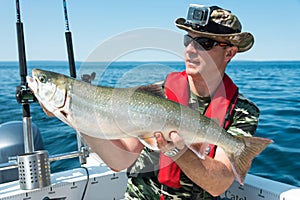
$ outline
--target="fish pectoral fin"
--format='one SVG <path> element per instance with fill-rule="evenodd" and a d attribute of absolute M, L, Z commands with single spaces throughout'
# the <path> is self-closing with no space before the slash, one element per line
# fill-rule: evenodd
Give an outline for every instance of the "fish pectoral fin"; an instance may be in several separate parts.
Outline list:
<path fill-rule="evenodd" d="M 204 160 L 206 155 L 209 153 L 210 149 L 210 145 L 207 143 L 195 143 L 188 146 L 188 148 L 194 152 L 198 157 Z"/>
<path fill-rule="evenodd" d="M 138 138 L 141 143 L 148 148 L 153 149 L 151 150 L 159 151 L 159 148 L 158 148 L 156 139 L 152 133 L 152 135 L 148 134 L 145 134 L 138 137 Z"/>

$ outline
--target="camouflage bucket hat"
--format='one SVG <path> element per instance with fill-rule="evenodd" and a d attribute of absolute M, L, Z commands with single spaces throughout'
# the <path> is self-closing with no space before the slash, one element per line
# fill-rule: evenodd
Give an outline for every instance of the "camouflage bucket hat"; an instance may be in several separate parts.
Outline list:
<path fill-rule="evenodd" d="M 231 11 L 223 9 L 219 7 L 215 6 L 207 7 L 200 5 L 195 4 L 191 4 L 188 11 L 187 19 L 181 18 L 176 19 L 175 23 L 177 27 L 184 30 L 193 32 L 197 34 L 201 37 L 209 38 L 220 42 L 224 42 L 238 47 L 238 52 L 244 52 L 248 50 L 253 46 L 254 42 L 254 38 L 252 34 L 247 32 L 241 32 L 242 27 L 240 22 L 236 16 L 231 13 Z"/>

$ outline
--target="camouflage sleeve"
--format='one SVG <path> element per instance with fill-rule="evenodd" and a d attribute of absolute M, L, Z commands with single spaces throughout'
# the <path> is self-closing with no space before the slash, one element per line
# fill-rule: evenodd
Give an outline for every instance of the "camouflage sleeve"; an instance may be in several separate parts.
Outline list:
<path fill-rule="evenodd" d="M 260 112 L 259 111 L 258 107 L 251 101 L 240 94 L 239 96 L 234 110 L 232 123 L 229 128 L 228 132 L 233 135 L 239 135 L 250 136 L 254 135 L 258 124 L 258 120 Z"/>

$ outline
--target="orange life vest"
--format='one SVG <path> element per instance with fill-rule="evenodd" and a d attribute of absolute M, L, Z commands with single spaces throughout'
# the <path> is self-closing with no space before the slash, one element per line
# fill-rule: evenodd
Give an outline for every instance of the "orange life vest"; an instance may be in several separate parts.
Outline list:
<path fill-rule="evenodd" d="M 225 74 L 223 78 L 223 84 L 220 84 L 212 98 L 205 112 L 205 116 L 209 118 L 215 118 L 219 120 L 219 125 L 227 130 L 231 122 L 232 112 L 235 106 L 237 100 L 238 94 L 238 88 L 229 77 Z M 165 91 L 167 98 L 171 100 L 179 103 L 188 107 L 189 103 L 190 93 L 188 81 L 188 77 L 185 71 L 182 72 L 173 72 L 168 75 L 165 81 Z M 180 188 L 180 169 L 174 161 L 170 158 L 161 153 L 160 156 L 160 166 L 165 166 L 160 168 L 158 178 L 159 182 L 169 187 L 176 188 Z M 210 151 L 208 155 L 213 158 L 217 147 L 216 145 L 210 144 Z"/>

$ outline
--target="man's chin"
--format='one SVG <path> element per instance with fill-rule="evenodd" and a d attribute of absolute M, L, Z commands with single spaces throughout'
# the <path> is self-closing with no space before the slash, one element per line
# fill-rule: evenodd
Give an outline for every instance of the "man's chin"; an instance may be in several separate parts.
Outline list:
<path fill-rule="evenodd" d="M 199 69 L 198 68 L 190 67 L 186 67 L 186 74 L 191 76 L 198 75 L 199 75 Z"/>

